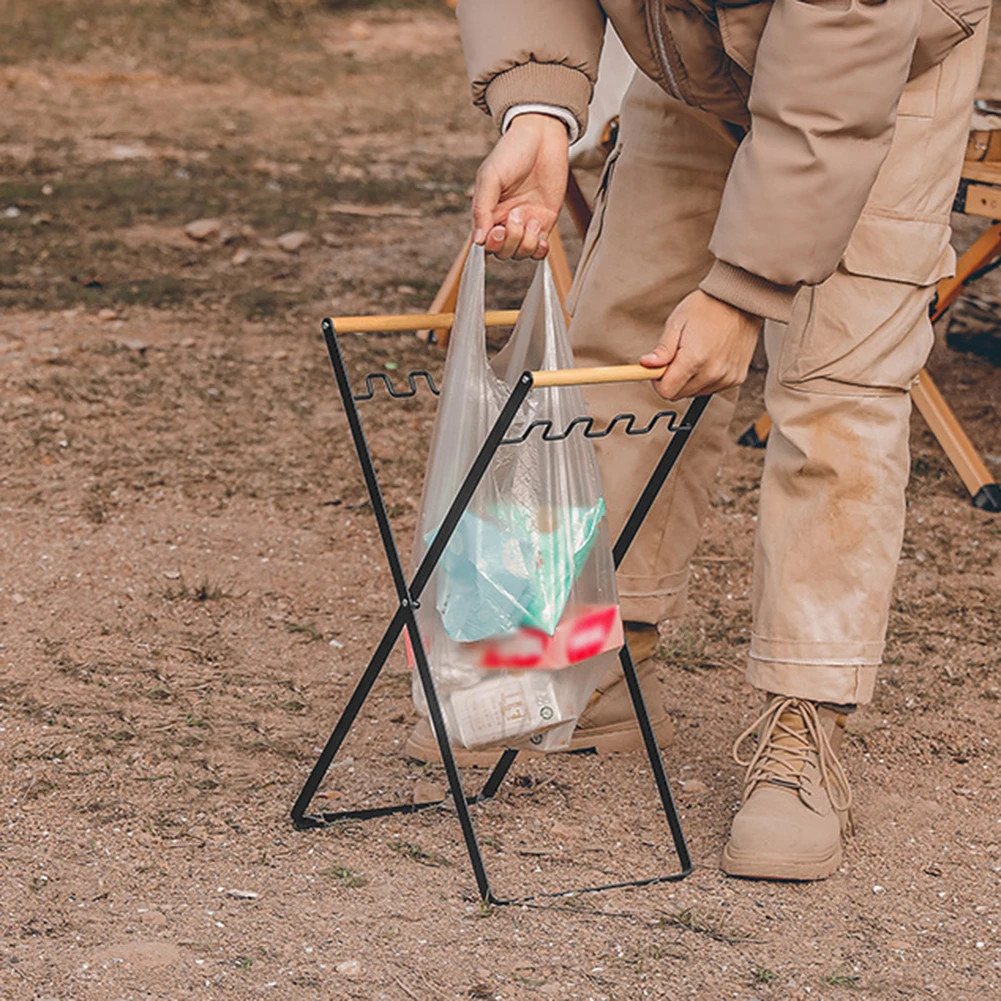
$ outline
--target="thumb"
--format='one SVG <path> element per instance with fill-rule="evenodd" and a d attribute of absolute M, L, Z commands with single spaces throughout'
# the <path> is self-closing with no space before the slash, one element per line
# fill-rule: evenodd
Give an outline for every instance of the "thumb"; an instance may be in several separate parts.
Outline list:
<path fill-rule="evenodd" d="M 674 356 L 675 351 L 663 343 L 658 343 L 652 350 L 640 358 L 640 364 L 646 367 L 653 368 L 662 368 L 670 363 Z"/>
<path fill-rule="evenodd" d="M 483 244 L 488 233 L 494 224 L 494 217 L 501 193 L 501 185 L 499 176 L 495 170 L 489 168 L 478 173 L 474 190 L 472 209 L 474 228 L 473 239 L 474 243 Z"/>
<path fill-rule="evenodd" d="M 673 313 L 667 321 L 658 343 L 652 350 L 640 358 L 640 363 L 647 367 L 654 368 L 667 366 L 676 358 L 684 323 Z"/>

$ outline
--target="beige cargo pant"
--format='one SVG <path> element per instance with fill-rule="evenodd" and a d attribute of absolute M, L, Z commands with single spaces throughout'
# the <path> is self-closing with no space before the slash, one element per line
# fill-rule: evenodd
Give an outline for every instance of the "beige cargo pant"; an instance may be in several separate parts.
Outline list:
<path fill-rule="evenodd" d="M 765 454 L 754 555 L 753 620 L 747 679 L 768 692 L 839 703 L 863 703 L 871 699 L 884 645 L 890 598 L 904 530 L 911 388 L 934 342 L 927 309 L 937 280 L 953 271 L 954 255 L 948 245 L 950 208 L 956 190 L 986 41 L 986 25 L 957 47 L 944 62 L 907 85 L 892 146 L 837 273 L 820 286 L 800 290 L 791 323 L 766 322 L 764 336 L 769 368 L 764 401 L 774 424 Z M 655 343 L 671 310 L 706 274 L 712 262 L 707 247 L 736 143 L 718 119 L 673 100 L 648 78 L 638 73 L 623 104 L 619 145 L 608 159 L 568 307 L 577 365 L 632 363 Z M 692 559 L 729 433 L 736 392 L 714 398 L 618 574 L 624 619 L 653 623 L 682 613 Z M 640 438 L 609 437 L 597 444 L 613 532 L 620 527 L 665 444 L 662 434 Z M 648 415 L 665 405 L 645 383 L 597 387 L 587 397 L 591 412 L 604 420 L 621 411 Z"/>

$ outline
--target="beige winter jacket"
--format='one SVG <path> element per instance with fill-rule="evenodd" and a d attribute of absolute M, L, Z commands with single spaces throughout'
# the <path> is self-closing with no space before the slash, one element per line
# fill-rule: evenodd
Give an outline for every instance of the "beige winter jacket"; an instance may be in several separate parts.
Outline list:
<path fill-rule="evenodd" d="M 570 109 L 584 129 L 607 15 L 640 69 L 684 102 L 715 114 L 744 136 L 733 162 L 710 247 L 718 261 L 702 286 L 710 294 L 761 315 L 787 320 L 796 287 L 825 281 L 840 261 L 892 139 L 898 103 L 907 81 L 933 67 L 988 14 L 991 0 L 602 0 L 459 0 L 460 28 L 475 101 L 499 123 L 510 106 L 542 102 Z"/>

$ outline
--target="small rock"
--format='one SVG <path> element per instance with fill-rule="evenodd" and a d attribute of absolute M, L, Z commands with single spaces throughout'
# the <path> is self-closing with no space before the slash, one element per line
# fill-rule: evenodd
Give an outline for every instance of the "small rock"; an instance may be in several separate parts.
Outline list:
<path fill-rule="evenodd" d="M 15 604 L 20 605 L 26 602 L 26 598 L 22 594 L 15 592 L 12 596 L 12 600 Z"/>
<path fill-rule="evenodd" d="M 347 960 L 336 964 L 335 971 L 339 974 L 350 977 L 359 977 L 362 973 L 362 968 L 359 960 Z"/>
<path fill-rule="evenodd" d="M 231 263 L 235 266 L 241 266 L 245 264 L 250 260 L 251 256 L 249 249 L 245 248 L 241 248 L 236 251 L 231 260 Z"/>
<path fill-rule="evenodd" d="M 295 253 L 313 241 L 309 233 L 302 231 L 290 231 L 279 235 L 276 239 L 276 245 L 283 251 L 287 253 Z"/>
<path fill-rule="evenodd" d="M 54 193 L 54 189 L 52 185 L 48 184 L 44 184 L 41 189 L 42 196 L 50 196 Z"/>
<path fill-rule="evenodd" d="M 102 308 L 97 315 L 98 319 L 104 322 L 109 322 L 118 319 L 119 315 L 116 310 L 109 308 Z"/>
<path fill-rule="evenodd" d="M 344 644 L 336 639 L 332 639 L 328 642 L 330 646 L 336 649 L 344 649 Z"/>
<path fill-rule="evenodd" d="M 11 205 L 2 212 L 4 218 L 10 218 L 8 219 L 18 218 L 21 214 L 21 210 L 16 206 Z"/>
<path fill-rule="evenodd" d="M 221 220 L 209 218 L 203 218 L 188 223 L 184 228 L 186 235 L 190 238 L 197 241 L 204 241 L 219 233 L 222 228 Z"/>
<path fill-rule="evenodd" d="M 910 948 L 909 943 L 905 941 L 896 939 L 887 940 L 887 945 L 890 949 L 899 950 L 906 950 Z"/>
<path fill-rule="evenodd" d="M 704 782 L 698 779 L 685 780 L 681 784 L 684 792 L 693 795 L 701 795 L 707 793 L 709 789 L 708 785 Z"/>
<path fill-rule="evenodd" d="M 164 571 L 164 577 L 171 580 L 176 580 L 180 579 L 181 575 L 179 571 L 174 570 Z"/>
<path fill-rule="evenodd" d="M 572 826 L 558 821 L 554 821 L 551 828 L 551 833 L 554 839 L 561 843 L 565 843 L 575 840 L 578 833 L 577 829 Z"/>
<path fill-rule="evenodd" d="M 355 20 L 349 24 L 347 31 L 350 38 L 354 40 L 365 40 L 371 37 L 373 33 L 372 29 L 366 22 L 359 20 Z"/>
<path fill-rule="evenodd" d="M 410 285 L 403 284 L 396 287 L 397 292 L 403 295 L 413 295 L 417 293 L 417 289 Z"/>
<path fill-rule="evenodd" d="M 334 247 L 340 245 L 340 240 L 336 233 L 326 232 L 321 235 L 321 239 L 324 245 Z"/>
<path fill-rule="evenodd" d="M 285 349 L 280 349 L 273 352 L 271 356 L 272 360 L 279 361 L 286 360 L 288 357 L 288 353 Z"/>
<path fill-rule="evenodd" d="M 142 914 L 141 919 L 142 923 L 156 929 L 166 928 L 167 920 L 164 914 L 159 911 L 149 911 Z"/>
<path fill-rule="evenodd" d="M 197 343 L 196 338 L 188 336 L 190 337 L 186 337 L 179 342 L 179 346 L 183 348 L 190 348 L 194 347 Z"/>
<path fill-rule="evenodd" d="M 254 900 L 258 898 L 259 894 L 253 891 L 237 889 L 229 889 L 226 894 L 233 899 L 242 900 Z"/>
<path fill-rule="evenodd" d="M 445 789 L 441 784 L 421 779 L 416 783 L 413 792 L 413 804 L 418 805 L 441 801 L 445 796 Z"/>

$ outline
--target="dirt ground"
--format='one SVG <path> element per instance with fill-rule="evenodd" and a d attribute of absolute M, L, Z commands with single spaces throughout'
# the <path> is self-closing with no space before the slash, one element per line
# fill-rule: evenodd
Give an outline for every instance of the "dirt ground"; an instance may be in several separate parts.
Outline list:
<path fill-rule="evenodd" d="M 728 451 L 697 563 L 689 618 L 664 630 L 660 671 L 679 734 L 666 755 L 697 869 L 685 882 L 492 909 L 480 907 L 454 812 L 443 810 L 296 833 L 288 811 L 392 609 L 391 588 L 318 329 L 322 315 L 424 309 L 466 231 L 466 190 L 491 134 L 468 104 L 454 20 L 436 5 L 325 12 L 307 5 L 88 0 L 67 3 L 6 0 L 13 24 L 0 37 L 0 413 L 0 753 L 0 998 L 54 1001 L 202 998 L 456 999 L 987 998 L 1001 987 L 1001 791 L 997 638 L 1001 623 L 1001 519 L 976 510 L 920 417 L 913 425 L 913 480 L 887 659 L 873 705 L 852 718 L 844 759 L 856 793 L 856 829 L 841 872 L 822 885 L 767 885 L 724 879 L 715 863 L 739 796 L 740 770 L 729 758 L 730 743 L 757 710 L 740 677 L 749 624 L 750 559 L 761 451 Z M 487 864 L 501 896 L 672 872 L 676 865 L 643 756 L 520 759 L 496 800 L 475 809 Z M 442 781 L 441 771 L 404 760 L 399 749 L 414 719 L 404 658 L 396 651 L 316 803 L 325 810 L 408 800 Z M 429 397 L 364 410 L 398 538 L 410 540 L 433 410 Z M 986 359 L 938 345 L 930 368 L 994 474 L 1001 474 L 1001 372 Z M 346 339 L 353 373 L 443 367 L 440 353 L 400 335 Z M 516 306 L 529 278 L 525 267 L 490 264 L 492 305 Z M 733 429 L 740 432 L 760 409 L 761 373 L 754 373 Z M 980 326 L 999 300 L 997 284 L 978 286 Z M 1001 91 L 1001 52 L 985 73 L 985 90 Z M 196 219 L 218 220 L 201 241 L 183 231 Z M 295 230 L 310 238 L 290 254 L 277 238 Z M 960 219 L 960 243 L 983 227 Z"/>

